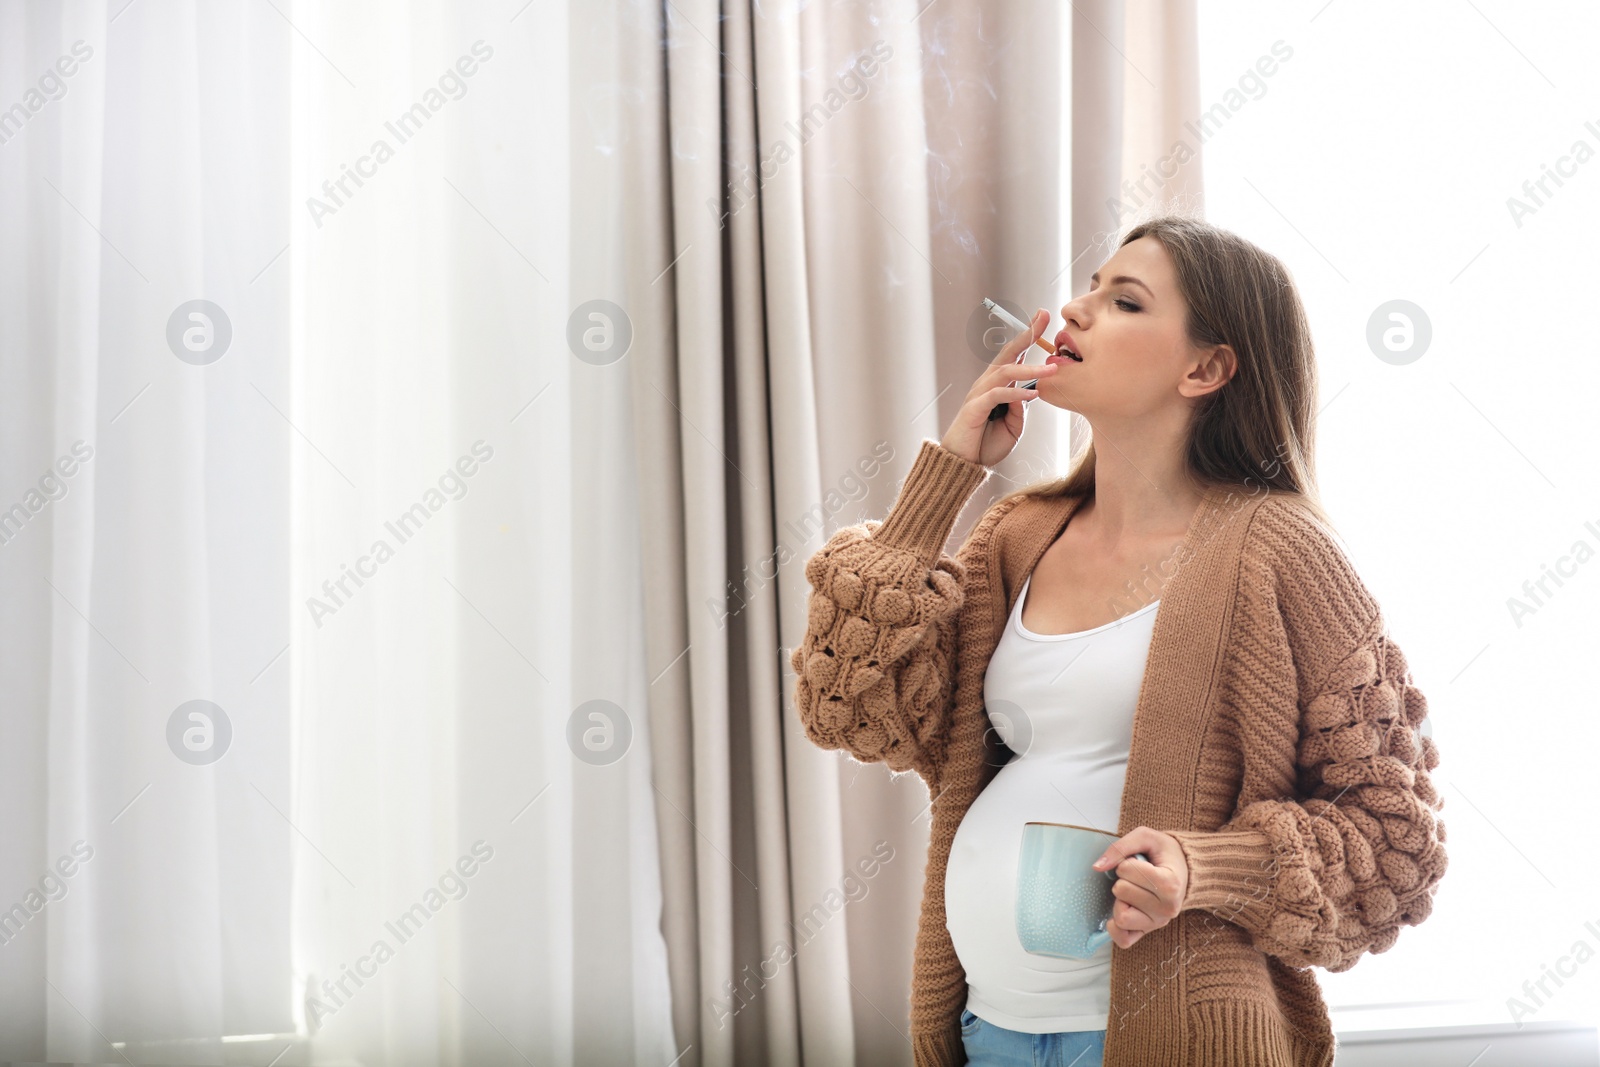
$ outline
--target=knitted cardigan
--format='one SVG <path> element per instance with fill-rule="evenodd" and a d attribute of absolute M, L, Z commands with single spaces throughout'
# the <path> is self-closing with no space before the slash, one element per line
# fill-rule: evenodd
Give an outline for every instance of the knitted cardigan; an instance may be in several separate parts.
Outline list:
<path fill-rule="evenodd" d="M 1446 865 L 1443 801 L 1428 778 L 1440 759 L 1432 739 L 1418 732 L 1428 707 L 1369 592 L 1329 533 L 1293 493 L 1234 485 L 1208 488 L 1179 551 L 1163 564 L 1164 588 L 1134 717 L 1117 834 L 1145 825 L 1173 834 L 1189 865 L 1189 885 L 1180 915 L 1126 949 L 1112 948 L 1105 1067 L 1328 1067 L 1337 1045 L 1312 966 L 1337 972 L 1393 945 L 1401 927 L 1425 920 Z M 966 810 L 1011 754 L 990 726 L 983 699 L 985 671 L 1024 581 L 1084 498 L 1014 498 L 988 508 L 953 558 L 943 551 L 960 511 L 991 472 L 925 438 L 887 518 L 839 529 L 807 563 L 807 631 L 790 658 L 798 714 L 812 743 L 924 778 L 933 799 L 930 843 L 914 958 L 909 1028 L 917 1067 L 956 1067 L 966 1062 L 960 1024 L 967 983 L 946 927 L 944 883 L 951 843 Z"/>

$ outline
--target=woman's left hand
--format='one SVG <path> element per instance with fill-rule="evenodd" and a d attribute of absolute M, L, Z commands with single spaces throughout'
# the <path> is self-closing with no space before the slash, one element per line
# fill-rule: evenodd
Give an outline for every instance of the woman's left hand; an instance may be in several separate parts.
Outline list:
<path fill-rule="evenodd" d="M 1112 844 L 1094 865 L 1096 871 L 1116 868 L 1118 877 L 1112 887 L 1116 900 L 1107 930 L 1120 948 L 1129 948 L 1147 933 L 1165 926 L 1181 912 L 1188 888 L 1188 867 L 1180 845 L 1171 835 L 1140 825 Z M 1135 853 L 1145 853 L 1151 862 L 1137 858 Z"/>

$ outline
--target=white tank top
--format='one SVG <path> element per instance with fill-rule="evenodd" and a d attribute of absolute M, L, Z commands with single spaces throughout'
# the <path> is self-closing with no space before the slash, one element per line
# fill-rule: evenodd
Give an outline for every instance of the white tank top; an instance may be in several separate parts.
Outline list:
<path fill-rule="evenodd" d="M 1020 623 L 1031 574 L 1024 585 L 987 669 L 983 692 L 992 725 L 1014 754 L 968 808 L 953 841 L 945 878 L 946 923 L 968 983 L 967 1008 L 983 1020 L 1023 1033 L 1053 1033 L 1105 1029 L 1109 1012 L 1111 944 L 1087 960 L 1059 959 L 1028 954 L 1022 948 L 1015 930 L 1015 894 L 1022 829 L 1028 821 L 1060 822 L 1117 832 L 1133 718 L 1153 633 L 1159 599 L 1101 627 L 1070 634 L 1039 636 Z"/>

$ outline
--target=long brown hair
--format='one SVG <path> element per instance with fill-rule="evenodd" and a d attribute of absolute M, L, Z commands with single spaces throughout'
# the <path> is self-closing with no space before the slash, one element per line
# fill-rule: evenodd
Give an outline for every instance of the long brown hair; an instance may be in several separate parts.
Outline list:
<path fill-rule="evenodd" d="M 1179 288 L 1187 304 L 1187 334 L 1194 345 L 1230 344 L 1239 363 L 1233 379 L 1203 399 L 1193 420 L 1187 451 L 1188 470 L 1201 485 L 1238 485 L 1245 493 L 1274 492 L 1296 496 L 1326 526 L 1333 525 L 1320 503 L 1315 477 L 1314 456 L 1317 380 L 1314 347 L 1305 311 L 1288 269 L 1278 258 L 1231 232 L 1195 218 L 1168 213 L 1135 224 L 1119 242 L 1119 247 L 1146 236 L 1159 241 L 1174 261 Z M 1092 439 L 1064 476 L 1015 491 L 1001 498 L 1093 496 L 1095 476 L 1095 452 Z"/>

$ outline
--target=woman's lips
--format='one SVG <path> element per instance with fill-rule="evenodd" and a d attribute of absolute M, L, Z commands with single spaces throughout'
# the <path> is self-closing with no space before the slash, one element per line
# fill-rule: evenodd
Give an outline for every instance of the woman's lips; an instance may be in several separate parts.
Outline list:
<path fill-rule="evenodd" d="M 1058 350 L 1058 352 L 1047 357 L 1044 362 L 1048 364 L 1071 363 L 1082 363 L 1081 358 L 1076 358 L 1071 355 L 1069 351 L 1063 348 Z"/>
<path fill-rule="evenodd" d="M 1075 362 L 1082 362 L 1082 358 L 1076 349 L 1076 345 L 1067 329 L 1062 329 L 1056 336 L 1054 340 L 1055 347 L 1057 352 Z"/>

